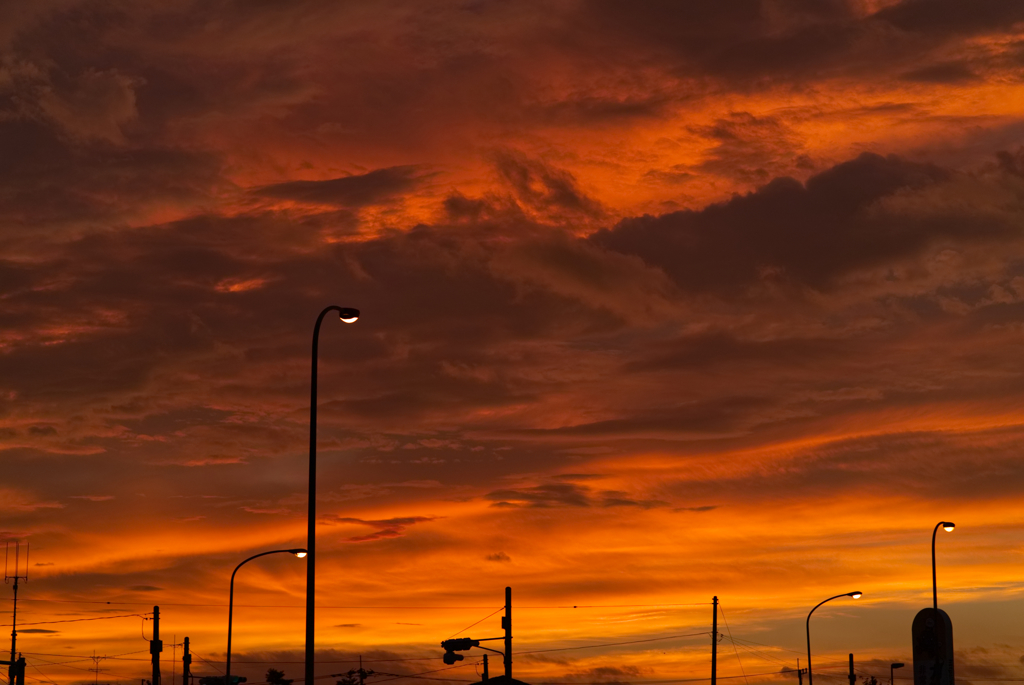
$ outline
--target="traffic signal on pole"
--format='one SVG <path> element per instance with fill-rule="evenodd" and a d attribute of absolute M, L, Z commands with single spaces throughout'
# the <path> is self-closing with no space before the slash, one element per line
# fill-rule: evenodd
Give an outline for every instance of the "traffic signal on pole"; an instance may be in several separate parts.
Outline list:
<path fill-rule="evenodd" d="M 479 640 L 475 640 L 470 638 L 456 638 L 447 640 L 441 642 L 441 646 L 446 650 L 443 658 L 444 664 L 451 665 L 464 659 L 463 655 L 453 653 L 457 651 L 464 651 L 474 647 L 479 646 Z"/>
<path fill-rule="evenodd" d="M 474 640 L 470 638 L 456 638 L 442 641 L 441 645 L 447 652 L 458 651 L 464 651 L 474 647 L 479 646 L 479 640 Z"/>

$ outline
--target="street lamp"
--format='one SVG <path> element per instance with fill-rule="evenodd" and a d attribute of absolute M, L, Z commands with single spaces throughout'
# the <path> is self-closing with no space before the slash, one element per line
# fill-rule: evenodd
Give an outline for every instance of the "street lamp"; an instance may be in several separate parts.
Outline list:
<path fill-rule="evenodd" d="M 809 613 L 806 620 L 807 649 L 808 663 L 807 674 L 808 672 L 808 685 L 813 685 L 812 667 L 811 660 L 811 645 L 810 638 L 809 623 L 811 616 L 817 608 L 828 602 L 841 597 L 851 597 L 858 600 L 862 595 L 861 591 L 854 591 L 831 597 L 821 602 L 812 609 Z"/>
<path fill-rule="evenodd" d="M 235 575 L 242 566 L 250 561 L 263 556 L 279 553 L 289 553 L 294 555 L 299 558 L 304 558 L 308 555 L 306 549 L 297 548 L 291 549 L 274 550 L 260 553 L 252 556 L 244 560 L 236 566 L 231 576 L 229 594 L 229 609 L 227 641 L 225 685 L 230 685 L 232 628 L 233 612 L 233 591 Z"/>
<path fill-rule="evenodd" d="M 314 329 L 312 343 L 311 394 L 310 413 L 310 444 L 308 496 L 307 539 L 308 558 L 307 563 L 305 627 L 305 684 L 310 685 L 314 683 L 315 611 L 315 538 L 316 508 L 316 441 L 318 340 L 321 324 L 328 312 L 337 311 L 340 320 L 346 323 L 353 323 L 358 320 L 360 313 L 358 309 L 328 306 L 319 314 Z"/>
<path fill-rule="evenodd" d="M 937 612 L 937 593 L 936 570 L 935 543 L 937 531 L 941 527 L 947 532 L 952 532 L 955 528 L 955 523 L 952 522 L 940 521 L 935 527 L 933 531 L 932 544 L 932 564 L 933 586 L 933 607 Z"/>
<path fill-rule="evenodd" d="M 890 685 L 893 685 L 894 679 L 893 673 L 894 669 L 901 668 L 905 666 L 905 664 L 901 662 L 895 662 L 890 664 Z"/>

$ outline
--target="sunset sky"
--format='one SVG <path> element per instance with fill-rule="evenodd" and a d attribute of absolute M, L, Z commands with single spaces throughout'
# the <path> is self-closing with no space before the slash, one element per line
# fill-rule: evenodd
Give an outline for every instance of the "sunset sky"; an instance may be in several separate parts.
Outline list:
<path fill-rule="evenodd" d="M 318 604 L 318 682 L 330 685 L 362 655 L 372 670 L 460 684 L 478 679 L 480 650 L 443 672 L 441 639 L 500 635 L 496 612 L 513 587 L 516 677 L 535 684 L 659 683 L 709 677 L 711 597 L 721 598 L 719 672 L 730 683 L 794 684 L 807 610 L 826 597 L 859 589 L 865 595 L 821 607 L 812 622 L 818 685 L 841 685 L 850 651 L 863 675 L 887 676 L 890 661 L 911 662 L 911 619 L 931 602 L 930 534 L 940 519 L 958 524 L 938 538 L 939 602 L 953 620 L 960 685 L 1024 679 L 1024 2 L 1017 0 L 373 0 L 7 0 L 0 15 L 0 535 L 32 546 L 17 619 L 29 684 L 134 683 L 148 676 L 149 611 L 160 604 L 165 685 L 189 636 L 197 675 L 223 672 L 230 571 L 249 554 L 305 545 L 310 343 L 315 317 L 328 304 L 361 309 L 357 324 L 326 319 L 320 337 Z M 270 666 L 301 679 L 305 562 L 280 554 L 247 564 L 236 581 L 234 671 L 259 684 Z M 7 649 L 11 585 L 1 589 L 0 653 Z"/>

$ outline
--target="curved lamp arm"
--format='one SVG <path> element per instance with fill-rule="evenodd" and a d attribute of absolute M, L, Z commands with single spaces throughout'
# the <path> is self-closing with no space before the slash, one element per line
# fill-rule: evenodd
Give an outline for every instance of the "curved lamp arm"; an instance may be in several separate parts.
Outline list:
<path fill-rule="evenodd" d="M 809 623 L 811 616 L 817 608 L 828 602 L 841 597 L 852 597 L 856 599 L 862 596 L 861 591 L 854 591 L 837 595 L 824 600 L 815 606 L 808 614 L 806 621 L 807 652 L 808 664 L 807 672 L 808 674 L 808 685 L 813 685 L 812 675 L 811 650 Z"/>
<path fill-rule="evenodd" d="M 230 685 L 231 655 L 232 630 L 233 608 L 233 589 L 235 576 L 240 568 L 248 562 L 258 558 L 272 554 L 283 553 L 289 553 L 303 559 L 307 554 L 307 550 L 300 548 L 267 551 L 256 554 L 244 560 L 237 565 L 231 575 L 229 590 L 229 608 L 226 664 L 225 685 Z"/>
<path fill-rule="evenodd" d="M 936 568 L 936 560 L 935 546 L 937 530 L 941 527 L 948 532 L 952 532 L 955 528 L 955 522 L 939 521 L 933 530 L 932 543 L 932 565 L 933 587 L 933 608 L 937 613 L 937 591 Z"/>
<path fill-rule="evenodd" d="M 317 319 L 314 327 L 312 341 L 310 422 L 308 486 L 307 547 L 308 554 L 306 580 L 305 631 L 305 654 L 304 677 L 306 683 L 314 683 L 315 626 L 315 556 L 316 492 L 316 454 L 317 408 L 318 348 L 318 340 L 322 322 L 329 312 L 336 311 L 340 320 L 346 323 L 353 323 L 358 320 L 360 313 L 357 309 L 332 305 L 323 309 Z"/>

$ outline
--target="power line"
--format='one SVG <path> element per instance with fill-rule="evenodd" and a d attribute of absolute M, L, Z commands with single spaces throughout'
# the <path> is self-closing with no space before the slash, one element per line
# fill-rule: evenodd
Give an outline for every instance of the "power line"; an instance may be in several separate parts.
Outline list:
<path fill-rule="evenodd" d="M 731 631 L 725 613 L 723 604 L 719 600 L 719 608 L 721 612 L 731 641 Z M 735 641 L 733 641 L 734 651 L 736 655 L 739 666 L 745 680 L 749 685 L 749 681 L 746 681 L 746 676 L 742 664 L 742 662 L 739 656 Z"/>
<path fill-rule="evenodd" d="M 618 646 L 660 641 L 685 637 L 689 637 L 702 636 L 708 634 L 705 632 L 683 634 L 664 636 L 653 638 L 612 643 L 605 643 L 573 647 L 569 647 L 517 652 L 518 655 L 532 654 L 595 648 L 599 647 Z"/>
<path fill-rule="evenodd" d="M 619 604 L 611 605 L 532 605 L 516 606 L 517 610 L 570 609 L 631 608 L 690 607 L 711 605 L 707 602 L 697 603 Z M 394 609 L 436 609 L 440 610 L 459 609 L 488 610 L 493 606 L 457 605 L 351 605 L 347 606 L 317 605 L 318 609 L 379 609 L 383 610 Z M 38 602 L 140 606 L 152 606 L 154 602 L 136 602 L 89 600 L 69 600 L 35 598 L 20 600 Z M 222 608 L 229 605 L 218 603 L 181 603 L 159 602 L 160 606 L 176 606 Z M 305 605 L 253 605 L 235 604 L 235 608 L 304 608 Z"/>
<path fill-rule="evenodd" d="M 455 633 L 447 639 L 451 639 L 475 626 L 506 608 L 501 606 L 483 618 L 470 625 L 463 629 Z"/>
<path fill-rule="evenodd" d="M 146 617 L 141 614 L 129 614 L 127 615 L 108 616 L 58 620 L 46 621 L 41 621 L 29 623 L 18 623 L 19 626 L 41 625 L 48 624 L 88 621 L 113 619 L 129 617 Z M 0 627 L 9 627 L 13 624 L 0 624 Z"/>

